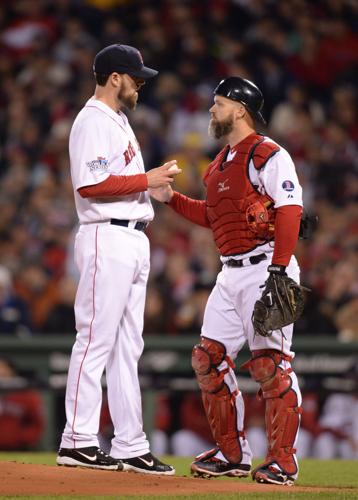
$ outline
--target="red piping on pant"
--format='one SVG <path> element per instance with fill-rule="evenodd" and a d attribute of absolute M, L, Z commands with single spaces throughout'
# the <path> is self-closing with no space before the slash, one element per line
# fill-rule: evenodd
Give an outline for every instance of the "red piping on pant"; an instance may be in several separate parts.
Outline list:
<path fill-rule="evenodd" d="M 72 426 L 72 437 L 74 445 L 74 448 L 76 448 L 76 442 L 74 438 L 75 431 L 74 430 L 77 408 L 78 396 L 80 379 L 82 371 L 83 364 L 85 360 L 91 342 L 92 336 L 92 327 L 95 317 L 95 284 L 97 269 L 97 249 L 98 229 L 97 225 L 95 236 L 95 268 L 93 278 L 93 288 L 92 297 L 93 313 L 90 325 L 89 334 L 89 338 L 87 346 L 80 366 L 77 383 L 76 392 L 75 405 L 73 421 Z"/>

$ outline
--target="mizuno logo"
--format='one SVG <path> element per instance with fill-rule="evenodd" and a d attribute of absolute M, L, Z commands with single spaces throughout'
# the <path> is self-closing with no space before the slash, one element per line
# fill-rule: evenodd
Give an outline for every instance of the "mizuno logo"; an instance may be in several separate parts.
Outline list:
<path fill-rule="evenodd" d="M 222 192 L 230 189 L 230 186 L 226 186 L 226 184 L 225 186 L 226 182 L 230 179 L 226 179 L 222 182 L 218 182 L 218 192 Z"/>
<path fill-rule="evenodd" d="M 78 451 L 77 453 L 82 456 L 88 460 L 93 462 L 96 461 L 97 457 L 96 455 L 92 456 L 89 456 L 83 453 Z"/>
<path fill-rule="evenodd" d="M 139 457 L 138 458 L 148 466 L 151 467 L 154 465 L 154 461 L 153 459 L 149 461 L 146 460 L 146 459 Z"/>

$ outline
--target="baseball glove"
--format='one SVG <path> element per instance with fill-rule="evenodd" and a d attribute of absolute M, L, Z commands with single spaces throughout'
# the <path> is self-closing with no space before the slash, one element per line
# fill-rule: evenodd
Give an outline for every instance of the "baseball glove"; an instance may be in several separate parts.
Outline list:
<path fill-rule="evenodd" d="M 302 314 L 305 302 L 305 293 L 308 289 L 300 285 L 290 278 L 287 275 L 281 268 L 283 266 L 269 266 L 267 270 L 271 272 L 265 283 L 263 292 L 261 297 L 255 304 L 252 316 L 252 322 L 254 327 L 255 333 L 265 337 L 271 336 L 274 330 L 282 330 L 283 327 L 295 322 Z"/>

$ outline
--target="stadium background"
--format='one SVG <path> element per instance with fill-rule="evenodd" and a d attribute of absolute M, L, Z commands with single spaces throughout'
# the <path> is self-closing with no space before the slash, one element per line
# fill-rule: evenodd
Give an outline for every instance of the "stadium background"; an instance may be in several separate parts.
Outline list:
<path fill-rule="evenodd" d="M 95 53 L 104 46 L 118 41 L 139 47 L 146 64 L 159 70 L 161 74 L 142 88 L 138 109 L 130 116 L 148 169 L 174 157 L 184 170 L 175 183 L 178 190 L 194 197 L 203 197 L 201 174 L 220 146 L 206 135 L 213 89 L 223 76 L 238 75 L 254 80 L 265 93 L 266 133 L 286 147 L 293 157 L 304 191 L 305 209 L 319 216 L 320 224 L 311 241 L 299 242 L 296 254 L 301 266 L 303 283 L 312 289 L 304 317 L 297 323 L 294 348 L 298 347 L 306 409 L 306 429 L 311 438 L 306 452 L 309 456 L 319 453 L 315 443 L 326 431 L 336 443 L 331 456 L 358 457 L 357 363 L 358 343 L 358 289 L 357 68 L 358 64 L 357 3 L 347 0 L 303 1 L 234 0 L 190 1 L 21 0 L 0 3 L 0 211 L 0 368 L 1 392 L 0 401 L 1 449 L 55 448 L 63 422 L 63 391 L 69 350 L 74 336 L 73 303 L 77 277 L 72 258 L 73 239 L 77 224 L 70 179 L 67 146 L 69 130 L 76 114 L 93 92 L 92 62 Z M 147 348 L 141 367 L 146 423 L 151 430 L 155 428 L 171 438 L 177 430 L 198 423 L 192 431 L 200 434 L 202 415 L 190 367 L 190 347 L 198 338 L 204 306 L 220 265 L 210 232 L 187 223 L 168 208 L 156 204 L 156 217 L 148 232 L 153 256 L 145 316 L 145 340 Z M 255 407 L 253 385 L 243 376 L 240 385 L 251 395 L 248 414 L 258 428 L 262 427 L 262 409 Z M 104 405 L 102 429 L 110 434 L 110 427 Z M 172 440 L 165 451 L 173 452 Z"/>

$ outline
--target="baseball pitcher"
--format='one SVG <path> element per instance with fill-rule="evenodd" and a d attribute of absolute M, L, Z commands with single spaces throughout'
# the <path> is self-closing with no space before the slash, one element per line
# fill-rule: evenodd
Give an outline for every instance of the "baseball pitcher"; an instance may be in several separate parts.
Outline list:
<path fill-rule="evenodd" d="M 76 206 L 80 224 L 75 243 L 75 260 L 81 274 L 75 302 L 75 311 L 77 335 L 71 356 L 66 393 L 66 423 L 57 459 L 57 465 L 86 467 L 170 475 L 175 473 L 174 468 L 161 462 L 149 452 L 149 444 L 142 426 L 141 398 L 138 377 L 138 362 L 143 349 L 142 329 L 147 279 L 149 271 L 149 242 L 144 230 L 153 218 L 153 210 L 147 189 L 168 186 L 179 171 L 174 160 L 145 173 L 140 148 L 123 109 L 135 109 L 140 89 L 147 79 L 155 76 L 158 72 L 144 66 L 141 54 L 136 48 L 115 43 L 103 49 L 95 57 L 93 70 L 96 82 L 95 94 L 87 102 L 76 118 L 70 134 L 69 147 L 72 180 Z M 105 454 L 99 447 L 97 436 L 102 398 L 101 377 L 106 370 L 109 408 L 114 427 L 114 434 L 110 455 Z"/>

